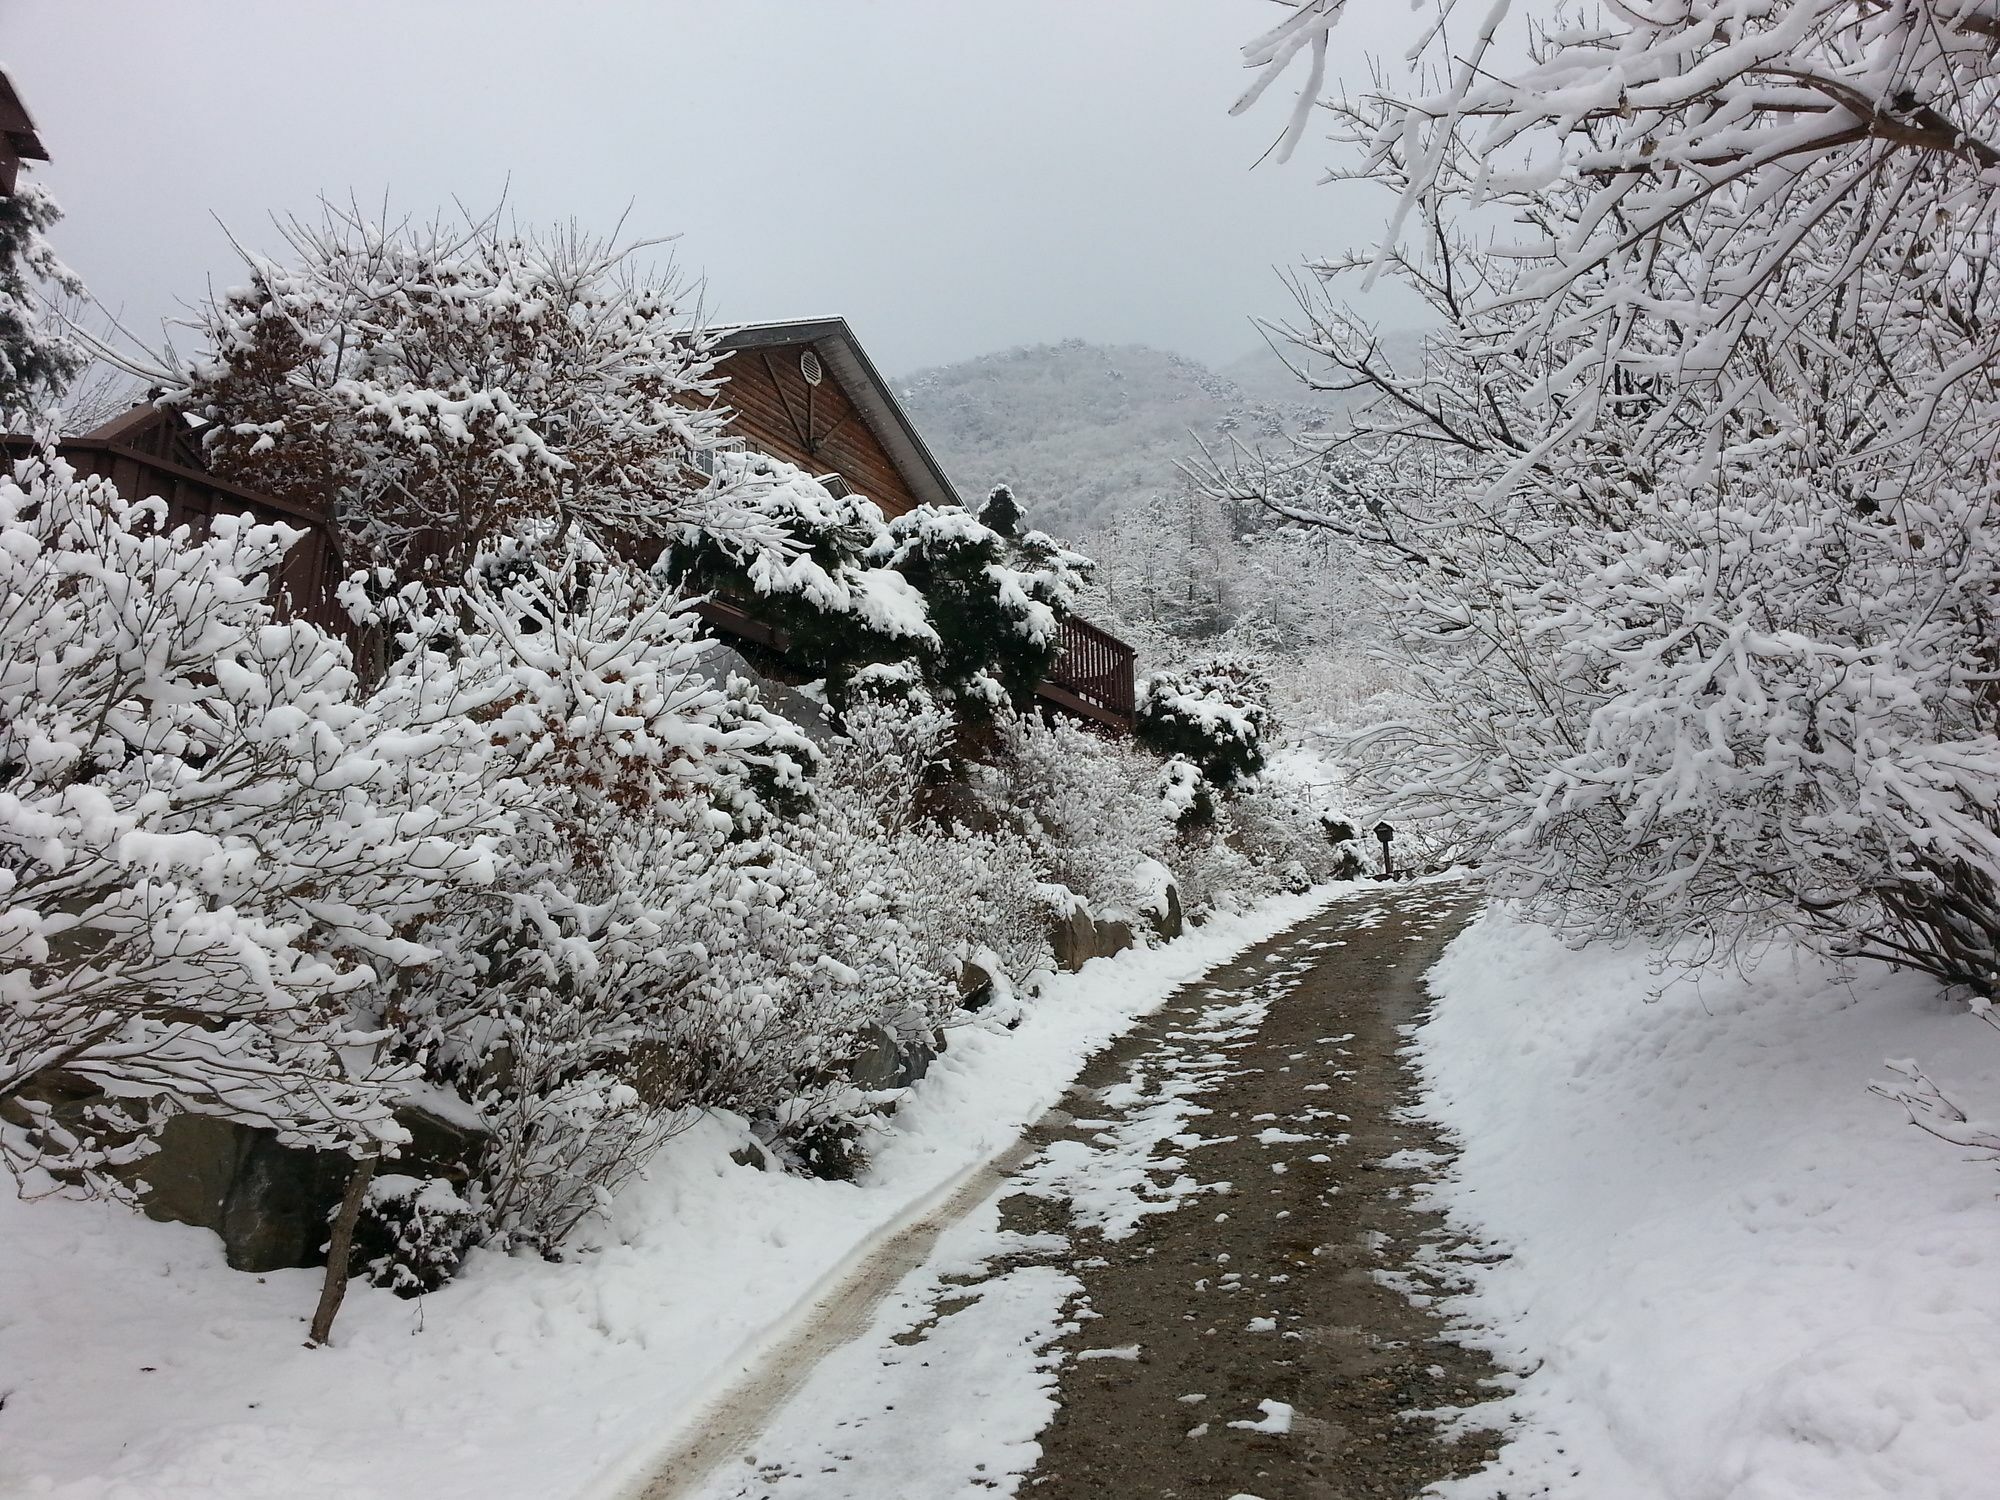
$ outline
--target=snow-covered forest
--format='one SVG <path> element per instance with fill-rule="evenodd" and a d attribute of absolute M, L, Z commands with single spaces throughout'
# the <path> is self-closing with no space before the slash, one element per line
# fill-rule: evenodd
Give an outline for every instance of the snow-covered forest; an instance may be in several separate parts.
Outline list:
<path fill-rule="evenodd" d="M 64 263 L 60 155 L 0 78 L 0 1183 L 0 1495 L 844 1500 L 846 1496 L 1431 1494 L 1451 1500 L 1981 1500 L 2000 1491 L 2000 1178 L 2000 308 L 2000 9 L 1990 0 L 1684 0 L 1672 6 L 1424 3 L 1392 48 L 1350 0 L 1285 0 L 1245 26 L 1238 117 L 1275 135 L 1258 168 L 1344 205 L 1233 363 L 1074 337 L 879 378 L 843 322 L 729 324 L 679 245 L 466 203 L 408 216 L 343 196 L 228 239 L 233 265 L 149 340 Z"/>
<path fill-rule="evenodd" d="M 1086 614 L 1115 628 L 1151 661 L 1174 665 L 1220 655 L 1249 655 L 1263 662 L 1285 717 L 1301 729 L 1357 723 L 1392 678 L 1370 655 L 1382 635 L 1359 555 L 1347 541 L 1257 505 L 1209 495 L 1187 470 L 1207 450 L 1276 443 L 1323 428 L 1350 399 L 1306 387 L 1282 355 L 1267 347 L 1214 371 L 1192 359 L 1144 347 L 1108 348 L 1074 340 L 1060 345 L 1019 349 L 917 374 L 901 383 L 906 399 L 944 461 L 970 493 L 1004 482 L 1049 523 L 1071 535 L 1096 564 L 1079 595 Z M 1414 354 L 1417 335 L 1391 334 L 1390 347 Z"/>

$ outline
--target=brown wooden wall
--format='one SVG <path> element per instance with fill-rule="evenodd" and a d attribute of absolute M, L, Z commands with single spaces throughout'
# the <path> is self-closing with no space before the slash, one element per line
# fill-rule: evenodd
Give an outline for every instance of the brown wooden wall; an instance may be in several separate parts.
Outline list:
<path fill-rule="evenodd" d="M 841 388 L 829 362 L 821 355 L 823 378 L 818 388 L 809 387 L 800 369 L 800 356 L 807 345 L 735 351 L 722 362 L 719 372 L 727 381 L 719 398 L 735 411 L 734 431 L 752 448 L 786 460 L 814 474 L 838 473 L 852 489 L 874 501 L 889 518 L 901 515 L 919 504 L 887 451 Z"/>

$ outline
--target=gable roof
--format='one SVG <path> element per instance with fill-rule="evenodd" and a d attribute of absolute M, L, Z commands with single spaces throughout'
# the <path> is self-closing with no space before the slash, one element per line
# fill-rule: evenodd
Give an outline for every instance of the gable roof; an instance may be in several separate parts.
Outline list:
<path fill-rule="evenodd" d="M 733 325 L 717 328 L 720 350 L 731 353 L 813 345 L 873 434 L 887 450 L 912 493 L 923 503 L 963 508 L 963 503 L 953 484 L 895 396 L 888 383 L 864 351 L 844 318 L 834 317 Z"/>
<path fill-rule="evenodd" d="M 22 160 L 45 161 L 49 158 L 30 117 L 7 75 L 0 71 L 0 135 L 14 155 Z"/>

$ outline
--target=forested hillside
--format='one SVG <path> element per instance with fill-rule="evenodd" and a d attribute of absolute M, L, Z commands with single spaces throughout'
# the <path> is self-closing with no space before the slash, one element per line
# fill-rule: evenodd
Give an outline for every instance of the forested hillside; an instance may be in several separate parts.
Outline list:
<path fill-rule="evenodd" d="M 900 383 L 905 404 L 963 493 L 976 500 L 998 482 L 1011 485 L 1031 524 L 1075 541 L 1098 565 L 1083 599 L 1086 612 L 1134 642 L 1148 666 L 1228 652 L 1254 656 L 1271 671 L 1275 690 L 1299 717 L 1347 716 L 1373 690 L 1375 675 L 1362 658 L 1375 619 L 1348 550 L 1325 532 L 1281 522 L 1260 506 L 1222 504 L 1198 492 L 1179 466 L 1206 448 L 1280 451 L 1341 408 L 1340 396 L 1313 392 L 1269 349 L 1260 348 L 1216 371 L 1187 356 L 1138 345 L 1104 346 L 1073 338 L 1054 345 L 1023 347 L 921 372 Z"/>
<path fill-rule="evenodd" d="M 996 483 L 1009 483 L 1030 507 L 1036 524 L 1058 533 L 1075 533 L 1176 486 L 1176 463 L 1202 441 L 1271 439 L 1309 424 L 1321 409 L 1267 349 L 1244 356 L 1218 372 L 1187 356 L 1139 345 L 1106 346 L 1072 338 L 1057 344 L 1021 347 L 915 373 L 898 385 L 910 413 L 964 494 L 981 496 Z"/>

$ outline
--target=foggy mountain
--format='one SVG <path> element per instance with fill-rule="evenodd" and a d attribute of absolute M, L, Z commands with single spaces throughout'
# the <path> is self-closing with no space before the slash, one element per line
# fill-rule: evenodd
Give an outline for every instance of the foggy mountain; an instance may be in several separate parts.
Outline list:
<path fill-rule="evenodd" d="M 969 503 L 976 505 L 996 482 L 1012 484 L 1033 525 L 1061 534 L 1074 534 L 1108 522 L 1112 514 L 1179 488 L 1176 462 L 1196 451 L 1196 437 L 1214 446 L 1235 437 L 1251 445 L 1278 443 L 1331 407 L 1293 379 L 1275 355 L 1262 349 L 1216 371 L 1189 357 L 1140 345 L 1105 346 L 1071 338 L 1058 344 L 1022 347 L 918 372 L 896 383 L 910 414 Z"/>

